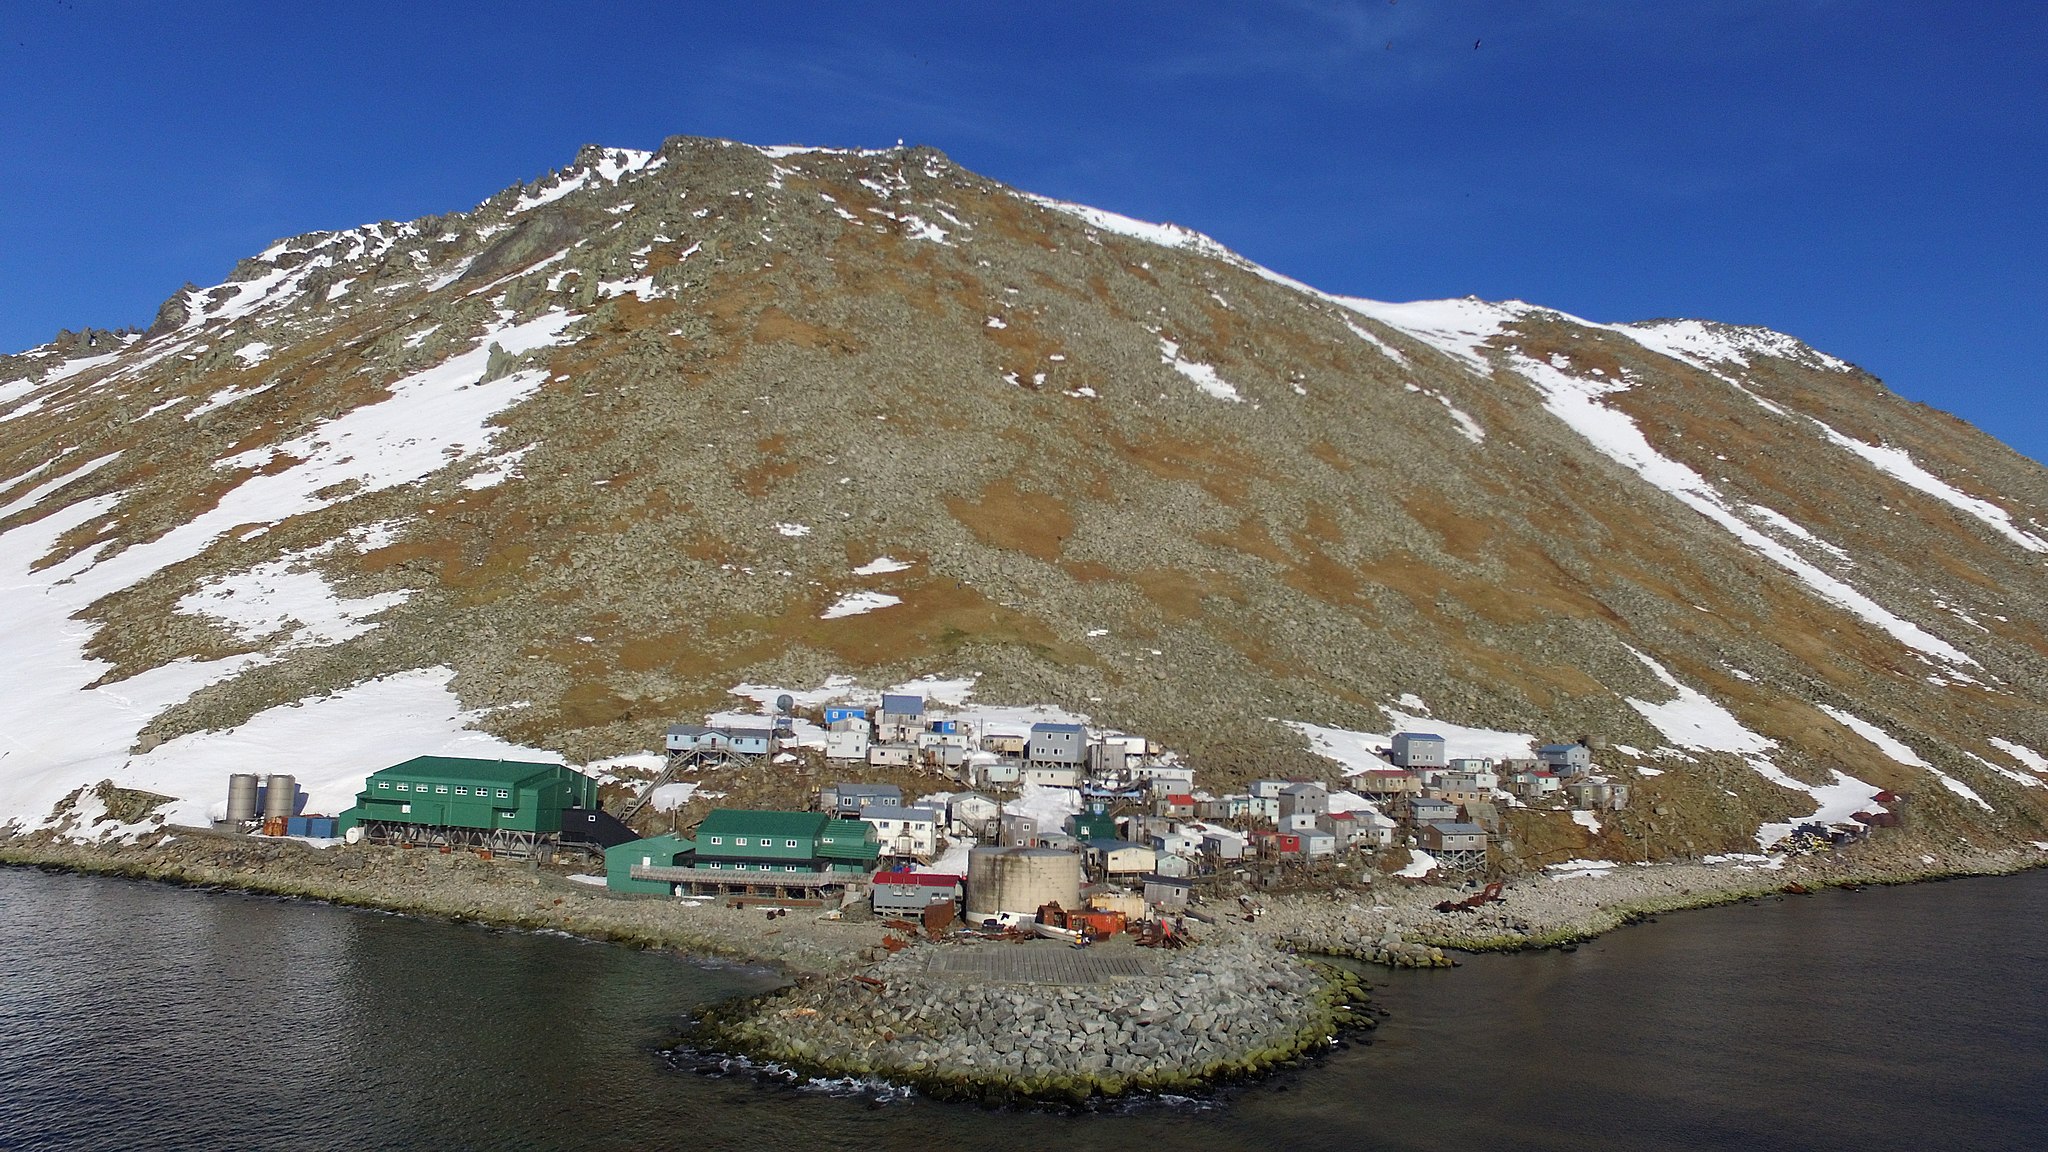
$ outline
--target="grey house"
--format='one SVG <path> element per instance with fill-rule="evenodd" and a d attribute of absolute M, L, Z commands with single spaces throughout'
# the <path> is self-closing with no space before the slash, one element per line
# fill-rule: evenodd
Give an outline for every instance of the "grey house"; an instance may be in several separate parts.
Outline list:
<path fill-rule="evenodd" d="M 1301 783 L 1291 785 L 1282 790 L 1278 798 L 1280 815 L 1283 820 L 1300 814 L 1310 817 L 1309 824 L 1314 825 L 1314 818 L 1328 814 L 1328 791 L 1323 785 L 1316 783 Z"/>
<path fill-rule="evenodd" d="M 1059 765 L 1079 767 L 1085 763 L 1085 731 L 1082 725 L 1040 722 L 1032 725 L 1026 751 L 1026 761 L 1033 764 Z"/>
<path fill-rule="evenodd" d="M 901 789 L 894 785 L 841 782 L 820 790 L 820 806 L 822 810 L 846 817 L 859 818 L 865 808 L 878 805 L 899 808 L 902 804 Z"/>
<path fill-rule="evenodd" d="M 1548 744 L 1537 749 L 1538 760 L 1555 774 L 1572 776 L 1583 775 L 1591 770 L 1591 750 L 1583 744 Z"/>
<path fill-rule="evenodd" d="M 1445 739 L 1441 735 L 1415 732 L 1402 732 L 1392 736 L 1390 758 L 1392 763 L 1398 767 L 1414 769 L 1425 768 L 1441 768 L 1447 766 Z"/>

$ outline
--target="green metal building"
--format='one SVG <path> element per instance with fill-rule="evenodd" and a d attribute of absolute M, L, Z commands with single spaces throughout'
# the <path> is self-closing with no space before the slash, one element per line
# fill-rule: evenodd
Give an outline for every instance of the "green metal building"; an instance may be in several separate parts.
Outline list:
<path fill-rule="evenodd" d="M 666 833 L 616 845 L 605 851 L 608 890 L 623 893 L 669 895 L 672 891 L 671 882 L 664 880 L 634 879 L 630 874 L 633 867 L 689 867 L 687 857 L 694 852 L 694 844 L 690 839 Z"/>
<path fill-rule="evenodd" d="M 698 826 L 689 860 L 676 859 L 668 866 L 642 862 L 639 854 L 624 855 L 627 881 L 658 883 L 705 895 L 748 895 L 794 899 L 810 898 L 861 881 L 875 869 L 881 848 L 874 825 L 858 820 L 840 819 L 818 812 L 715 809 Z M 607 854 L 608 874 L 613 854 Z"/>
<path fill-rule="evenodd" d="M 560 834 L 563 811 L 575 807 L 594 808 L 598 803 L 598 781 L 565 765 L 424 755 L 371 774 L 354 807 L 340 815 L 339 832 L 360 826 L 366 840 L 486 848 L 512 855 L 528 854 Z"/>

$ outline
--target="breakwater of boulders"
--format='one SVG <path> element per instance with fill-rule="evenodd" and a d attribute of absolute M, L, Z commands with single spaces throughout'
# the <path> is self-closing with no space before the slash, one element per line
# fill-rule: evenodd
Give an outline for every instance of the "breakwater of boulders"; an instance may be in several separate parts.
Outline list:
<path fill-rule="evenodd" d="M 1132 1092 L 1175 1092 L 1266 1071 L 1329 1046 L 1346 1028 L 1370 1027 L 1363 981 L 1342 969 L 1298 958 L 1250 937 L 1225 939 L 1159 955 L 1150 972 L 1079 985 L 971 980 L 929 970 L 930 945 L 897 954 L 859 974 L 814 978 L 766 996 L 720 1006 L 695 1023 L 686 1041 L 698 1049 L 737 1054 L 820 1078 L 852 1077 L 906 1084 L 929 1096 L 996 1103 L 1030 1100 L 1074 1103 Z"/>

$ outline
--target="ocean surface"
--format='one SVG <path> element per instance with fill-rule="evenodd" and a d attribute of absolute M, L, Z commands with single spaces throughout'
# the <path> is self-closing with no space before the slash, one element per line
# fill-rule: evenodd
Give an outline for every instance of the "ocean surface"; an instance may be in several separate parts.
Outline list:
<path fill-rule="evenodd" d="M 1473 958 L 1456 971 L 1371 974 L 1387 1019 L 1372 1037 L 1277 1078 L 1192 1100 L 1151 1101 L 1091 1112 L 988 1109 L 890 1096 L 859 1085 L 796 1086 L 706 1072 L 702 1061 L 667 1054 L 677 1023 L 704 1004 L 776 985 L 772 971 L 256 896 L 0 868 L 0 1149 L 832 1149 L 836 1148 L 1279 1149 L 2024 1149 L 2048 1147 L 2048 872 L 1859 892 L 1833 892 L 1667 916 L 1568 952 Z"/>

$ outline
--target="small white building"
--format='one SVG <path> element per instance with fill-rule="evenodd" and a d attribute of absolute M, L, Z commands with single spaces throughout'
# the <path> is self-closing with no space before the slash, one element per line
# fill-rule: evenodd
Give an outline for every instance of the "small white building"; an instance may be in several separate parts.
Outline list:
<path fill-rule="evenodd" d="M 901 858 L 928 859 L 936 853 L 939 813 L 932 808 L 871 805 L 861 810 L 859 818 L 875 827 L 883 855 Z"/>
<path fill-rule="evenodd" d="M 917 749 L 911 744 L 871 744 L 868 750 L 867 761 L 871 766 L 886 767 L 911 767 L 917 763 Z"/>
<path fill-rule="evenodd" d="M 1203 834 L 1201 841 L 1202 853 L 1224 860 L 1240 860 L 1244 855 L 1246 843 L 1244 838 L 1227 833 L 1211 831 Z"/>
<path fill-rule="evenodd" d="M 826 733 L 824 753 L 827 759 L 849 761 L 863 761 L 867 759 L 872 740 L 863 720 L 861 729 L 830 730 Z"/>
<path fill-rule="evenodd" d="M 969 835 L 984 839 L 989 838 L 989 832 L 995 828 L 1001 817 L 1001 805 L 995 800 L 978 792 L 966 792 L 953 795 L 947 802 L 947 817 L 949 829 L 954 835 Z"/>
<path fill-rule="evenodd" d="M 1063 788 L 1078 788 L 1080 784 L 1079 767 L 1074 764 L 1064 764 L 1039 761 L 1029 761 L 1023 766 L 1021 777 L 1023 782 Z"/>

